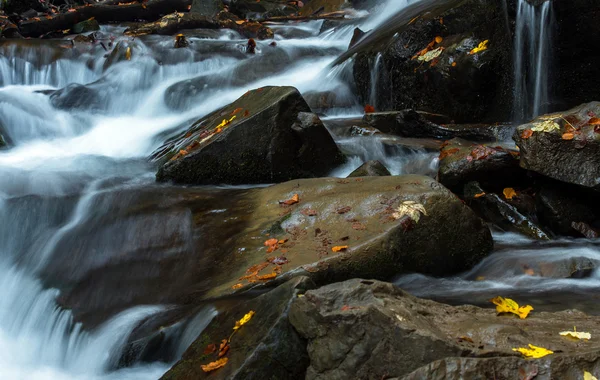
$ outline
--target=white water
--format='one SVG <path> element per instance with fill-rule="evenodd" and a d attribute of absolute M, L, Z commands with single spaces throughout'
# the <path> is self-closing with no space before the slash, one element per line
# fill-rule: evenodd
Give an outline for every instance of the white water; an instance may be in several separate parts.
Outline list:
<path fill-rule="evenodd" d="M 520 121 L 529 120 L 545 112 L 549 101 L 549 88 L 552 39 L 552 1 L 547 1 L 536 7 L 525 0 L 518 0 L 514 47 L 514 64 L 515 86 L 514 100 L 515 118 Z"/>
<path fill-rule="evenodd" d="M 331 71 L 326 68 L 348 45 L 354 27 L 318 34 L 321 22 L 310 22 L 299 26 L 278 28 L 277 47 L 268 46 L 269 41 L 259 43 L 257 56 L 249 57 L 243 53 L 245 39 L 233 32 L 212 32 L 206 36 L 190 36 L 191 48 L 172 50 L 173 38 L 152 36 L 135 40 L 119 37 L 115 40 L 132 46 L 132 59 L 104 67 L 106 52 L 98 45 L 81 45 L 74 48 L 54 46 L 48 41 L 27 41 L 17 44 L 3 42 L 0 46 L 0 129 L 15 146 L 0 153 L 0 265 L 0 379 L 74 379 L 156 379 L 170 366 L 166 362 L 113 371 L 129 332 L 144 318 L 162 310 L 166 306 L 137 306 L 119 313 L 92 331 L 85 331 L 69 311 L 58 307 L 56 301 L 61 291 L 45 286 L 42 276 L 48 269 L 53 252 L 66 246 L 65 237 L 76 235 L 78 227 L 83 221 L 110 213 L 110 200 L 122 195 L 120 189 L 142 187 L 153 183 L 154 171 L 146 162 L 146 157 L 165 140 L 162 135 L 234 100 L 250 89 L 267 85 L 292 85 L 301 91 L 337 89 L 344 96 L 352 96 L 340 78 L 344 74 L 339 67 Z M 60 89 L 72 83 L 87 85 L 94 97 L 81 103 L 85 108 L 69 110 L 56 109 L 49 96 L 37 91 Z M 193 320 L 181 334 L 175 355 L 180 355 L 214 316 L 214 310 L 210 310 Z M 82 271 L 95 264 L 92 259 L 111 244 L 111 235 L 85 257 L 73 256 L 70 266 Z M 375 27 L 410 2 L 392 0 L 384 4 L 387 14 L 370 18 L 362 28 Z M 191 92 L 168 97 L 171 86 L 182 84 Z M 102 30 L 106 36 L 119 36 L 123 29 L 111 27 Z M 132 237 L 131 246 L 147 244 Z M 80 275 L 71 269 L 64 274 Z"/>

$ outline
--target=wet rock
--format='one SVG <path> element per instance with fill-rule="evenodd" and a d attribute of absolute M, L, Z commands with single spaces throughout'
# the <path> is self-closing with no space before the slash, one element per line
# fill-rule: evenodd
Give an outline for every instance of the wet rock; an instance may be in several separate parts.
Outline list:
<path fill-rule="evenodd" d="M 199 184 L 223 183 L 234 184 L 279 182 L 295 178 L 323 176 L 345 160 L 320 120 L 310 109 L 298 91 L 292 87 L 266 87 L 250 91 L 236 101 L 198 121 L 187 131 L 165 143 L 155 154 L 162 163 L 157 174 L 157 181 L 172 181 L 176 183 Z"/>
<path fill-rule="evenodd" d="M 459 123 L 482 122 L 493 122 L 510 119 L 512 110 L 512 34 L 504 27 L 506 23 L 502 0 L 481 1 L 477 0 L 462 1 L 456 0 L 433 1 L 429 0 L 415 3 L 379 27 L 351 49 L 339 61 L 357 54 L 354 64 L 354 76 L 359 96 L 364 105 L 371 96 L 373 63 L 379 61 L 375 88 L 376 106 L 382 110 L 392 110 L 411 108 L 448 115 Z M 418 59 L 417 55 L 433 42 L 431 50 L 438 49 L 439 56 L 425 61 Z M 488 49 L 471 55 L 471 50 L 487 40 Z M 441 42 L 435 42 L 436 37 L 442 37 Z"/>
<path fill-rule="evenodd" d="M 600 102 L 591 102 L 561 113 L 541 116 L 529 123 L 519 126 L 515 132 L 513 137 L 521 151 L 520 165 L 525 169 L 537 172 L 545 176 L 561 181 L 596 189 L 600 189 L 600 125 L 596 124 L 597 117 L 600 116 Z M 531 132 L 537 128 L 546 128 L 548 132 Z"/>
<path fill-rule="evenodd" d="M 80 22 L 74 25 L 72 29 L 72 32 L 78 34 L 91 32 L 100 30 L 100 26 L 98 22 L 94 18 L 90 18 L 90 19 Z"/>
<path fill-rule="evenodd" d="M 291 302 L 307 290 L 315 287 L 314 283 L 306 277 L 299 277 L 283 284 L 276 288 L 251 300 L 232 303 L 222 307 L 219 313 L 202 333 L 185 352 L 182 358 L 161 378 L 165 380 L 176 380 L 214 378 L 219 379 L 294 379 L 304 378 L 309 362 L 305 340 L 300 337 L 289 322 L 288 317 Z M 227 355 L 228 361 L 226 366 L 216 372 L 208 374 L 202 371 L 201 366 L 217 359 L 217 353 L 208 354 L 204 352 L 208 344 L 215 344 L 218 348 L 222 339 L 229 338 L 236 321 L 241 319 L 249 311 L 255 312 L 251 320 L 231 337 L 230 348 Z"/>
<path fill-rule="evenodd" d="M 220 12 L 224 9 L 223 0 L 194 0 L 191 7 L 190 12 L 194 12 L 204 16 L 214 18 Z"/>
<path fill-rule="evenodd" d="M 362 119 L 370 126 L 378 129 L 385 133 L 390 133 L 408 137 L 424 137 L 444 139 L 459 137 L 475 141 L 492 141 L 510 136 L 512 129 L 509 125 L 463 124 L 465 125 L 450 124 L 442 125 L 431 120 L 440 121 L 446 119 L 441 115 L 433 114 L 411 110 L 405 110 L 401 111 L 368 113 Z"/>
<path fill-rule="evenodd" d="M 233 0 L 229 6 L 229 11 L 244 19 L 260 19 L 279 16 L 288 16 L 298 12 L 298 8 L 288 1 L 282 0 L 274 0 L 257 2 L 253 0 Z"/>
<path fill-rule="evenodd" d="M 440 155 L 438 174 L 438 180 L 445 186 L 460 193 L 464 185 L 471 181 L 480 181 L 485 187 L 492 186 L 498 186 L 507 187 L 524 177 L 525 173 L 519 166 L 518 159 L 514 156 L 518 153 L 494 144 L 477 144 L 461 139 L 453 139 L 446 142 L 441 150 Z"/>
<path fill-rule="evenodd" d="M 472 306 L 451 306 L 416 298 L 390 284 L 377 281 L 355 279 L 307 291 L 304 297 L 298 298 L 292 303 L 289 320 L 301 336 L 308 340 L 308 353 L 311 358 L 305 379 L 370 378 L 434 379 L 463 378 L 467 372 L 472 379 L 493 379 L 494 363 L 511 363 L 496 369 L 495 378 L 519 378 L 519 373 L 530 373 L 535 368 L 544 379 L 554 379 L 556 374 L 578 373 L 573 377 L 559 377 L 579 379 L 583 369 L 596 373 L 600 368 L 599 343 L 590 341 L 583 344 L 566 339 L 557 332 L 568 330 L 576 323 L 578 331 L 594 331 L 595 318 L 574 310 L 555 313 L 532 312 L 525 321 L 513 316 L 497 316 L 494 308 L 483 309 Z M 540 360 L 527 360 L 511 349 L 518 347 L 527 347 L 529 343 L 557 352 Z M 578 364 L 569 370 L 565 364 Z M 561 368 L 555 373 L 549 369 Z"/>
<path fill-rule="evenodd" d="M 347 178 L 370 176 L 389 176 L 391 175 L 387 168 L 380 162 L 376 160 L 366 162 L 358 168 L 351 173 Z"/>
<path fill-rule="evenodd" d="M 133 41 L 119 41 L 115 46 L 111 52 L 108 55 L 103 65 L 103 70 L 106 71 L 110 67 L 120 62 L 126 61 L 131 59 L 135 55 L 139 55 L 142 51 L 142 47 L 137 42 Z"/>
<path fill-rule="evenodd" d="M 174 48 L 184 48 L 189 46 L 189 43 L 184 34 L 178 34 L 175 39 Z"/>
<path fill-rule="evenodd" d="M 506 231 L 511 231 L 519 233 L 534 239 L 543 240 L 549 240 L 550 236 L 536 223 L 534 215 L 524 215 L 518 208 L 504 200 L 498 194 L 486 192 L 477 182 L 471 182 L 465 186 L 464 195 L 466 201 L 472 209 L 486 220 Z"/>
<path fill-rule="evenodd" d="M 74 83 L 56 91 L 50 96 L 50 100 L 53 106 L 60 109 L 81 110 L 92 110 L 98 107 L 101 101 L 101 98 L 95 90 L 86 86 Z"/>
<path fill-rule="evenodd" d="M 348 96 L 343 95 L 348 92 L 346 88 L 341 86 L 329 91 L 314 91 L 308 92 L 303 95 L 313 112 L 320 113 L 324 113 L 329 110 L 335 108 L 348 108 L 355 105 L 355 100 Z"/>

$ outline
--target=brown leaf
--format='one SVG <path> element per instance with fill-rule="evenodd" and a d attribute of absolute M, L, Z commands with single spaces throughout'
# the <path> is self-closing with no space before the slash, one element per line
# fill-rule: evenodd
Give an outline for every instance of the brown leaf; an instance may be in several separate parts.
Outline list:
<path fill-rule="evenodd" d="M 600 118 L 596 117 L 592 117 L 588 122 L 589 125 L 600 125 Z"/>
<path fill-rule="evenodd" d="M 522 132 L 521 137 L 522 139 L 526 139 L 530 138 L 533 134 L 533 131 L 531 129 L 527 129 Z"/>
<path fill-rule="evenodd" d="M 229 351 L 230 347 L 228 343 L 228 340 L 224 339 L 223 339 L 220 345 L 219 350 L 218 357 L 220 358 L 222 357 Z"/>
<path fill-rule="evenodd" d="M 264 281 L 270 280 L 275 278 L 277 277 L 277 273 L 276 272 L 272 272 L 272 273 L 260 276 L 257 276 L 257 280 Z"/>
<path fill-rule="evenodd" d="M 352 228 L 355 230 L 366 230 L 366 226 L 365 226 L 359 222 L 355 222 L 352 224 Z"/>
<path fill-rule="evenodd" d="M 336 210 L 336 213 L 339 214 L 344 214 L 350 211 L 351 211 L 352 208 L 348 206 L 344 206 Z"/>
<path fill-rule="evenodd" d="M 487 194 L 484 192 L 480 192 L 482 193 L 475 194 L 474 197 L 475 198 L 479 198 L 484 196 Z"/>
<path fill-rule="evenodd" d="M 280 205 L 289 206 L 294 204 L 299 203 L 300 199 L 298 194 L 294 194 L 290 199 L 284 201 L 280 201 L 279 203 Z"/>
<path fill-rule="evenodd" d="M 459 148 L 452 148 L 450 149 L 446 149 L 441 152 L 439 156 L 439 160 L 441 160 L 458 152 L 459 150 Z"/>
<path fill-rule="evenodd" d="M 222 358 L 214 362 L 212 362 L 206 365 L 201 365 L 202 370 L 205 372 L 210 372 L 223 367 L 227 364 L 228 360 L 228 358 Z"/>
<path fill-rule="evenodd" d="M 203 352 L 203 355 L 209 355 L 215 352 L 217 348 L 215 344 L 208 344 Z"/>
<path fill-rule="evenodd" d="M 565 140 L 573 140 L 574 138 L 574 134 L 572 133 L 565 133 L 562 135 L 562 139 Z"/>

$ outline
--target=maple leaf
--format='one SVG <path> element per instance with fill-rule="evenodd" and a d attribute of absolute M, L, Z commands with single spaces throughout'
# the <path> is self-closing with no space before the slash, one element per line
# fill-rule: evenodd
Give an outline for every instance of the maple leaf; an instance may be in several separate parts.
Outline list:
<path fill-rule="evenodd" d="M 576 340 L 583 340 L 581 339 L 589 340 L 591 339 L 591 335 L 590 333 L 582 332 L 577 332 L 575 327 L 574 326 L 574 331 L 565 331 L 558 333 L 562 336 L 564 336 L 572 338 Z"/>
<path fill-rule="evenodd" d="M 533 307 L 529 305 L 523 306 L 519 306 L 515 301 L 511 299 L 498 296 L 494 298 L 490 301 L 496 305 L 496 310 L 498 314 L 503 313 L 512 313 L 519 316 L 521 319 L 525 319 L 528 315 L 531 310 L 533 310 Z"/>
<path fill-rule="evenodd" d="M 524 356 L 534 358 L 541 358 L 543 357 L 554 353 L 553 351 L 540 347 L 539 347 L 529 344 L 529 348 L 514 348 L 511 350 L 522 353 Z"/>
<path fill-rule="evenodd" d="M 421 214 L 428 216 L 425 208 L 422 204 L 412 201 L 404 201 L 396 210 L 392 215 L 395 220 L 400 219 L 407 216 L 413 220 L 417 223 L 420 220 Z"/>
<path fill-rule="evenodd" d="M 244 325 L 249 322 L 255 313 L 254 311 L 250 311 L 246 314 L 245 314 L 243 318 L 238 321 L 236 321 L 235 325 L 233 328 L 233 330 L 237 330 L 241 328 Z"/>
<path fill-rule="evenodd" d="M 214 362 L 212 362 L 206 365 L 201 365 L 202 370 L 205 372 L 210 372 L 218 369 L 223 367 L 227 364 L 228 360 L 228 358 L 222 358 Z"/>
<path fill-rule="evenodd" d="M 512 188 L 505 188 L 503 191 L 503 193 L 505 197 L 507 200 L 511 200 L 517 195 L 516 191 Z"/>

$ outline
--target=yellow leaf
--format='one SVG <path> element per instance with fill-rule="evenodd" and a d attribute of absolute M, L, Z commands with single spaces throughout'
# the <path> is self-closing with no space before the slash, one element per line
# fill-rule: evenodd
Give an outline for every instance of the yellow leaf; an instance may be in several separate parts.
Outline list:
<path fill-rule="evenodd" d="M 554 121 L 552 120 L 545 120 L 540 122 L 534 123 L 532 128 L 530 129 L 534 132 L 544 132 L 548 133 L 553 131 L 556 130 L 560 130 L 560 125 Z"/>
<path fill-rule="evenodd" d="M 584 375 L 583 379 L 586 380 L 598 380 L 597 378 L 590 373 L 586 371 L 584 371 Z"/>
<path fill-rule="evenodd" d="M 421 214 L 428 216 L 425 208 L 422 204 L 412 201 L 404 201 L 396 210 L 392 215 L 394 219 L 400 219 L 405 216 L 408 216 L 416 222 L 419 222 Z"/>
<path fill-rule="evenodd" d="M 222 358 L 214 362 L 212 362 L 206 365 L 201 365 L 202 370 L 205 372 L 210 372 L 225 366 L 228 362 L 228 358 Z"/>
<path fill-rule="evenodd" d="M 440 55 L 444 49 L 443 47 L 439 47 L 435 49 L 430 51 L 418 57 L 418 60 L 421 61 L 428 62 L 440 56 Z"/>
<path fill-rule="evenodd" d="M 522 353 L 524 356 L 528 357 L 537 358 L 541 358 L 548 355 L 553 354 L 553 351 L 540 347 L 534 346 L 530 344 L 529 343 L 529 348 L 514 348 L 511 350 Z"/>
<path fill-rule="evenodd" d="M 499 297 L 492 298 L 491 302 L 495 304 L 497 313 L 512 313 L 519 316 L 521 319 L 525 319 L 533 308 L 532 306 L 528 305 L 520 307 L 514 300 L 507 298 Z"/>
<path fill-rule="evenodd" d="M 336 246 L 332 247 L 332 251 L 334 252 L 338 252 L 347 250 L 350 247 L 346 245 L 347 246 Z"/>
<path fill-rule="evenodd" d="M 233 329 L 236 330 L 237 330 L 243 326 L 245 324 L 252 318 L 255 313 L 254 311 L 251 311 L 247 313 L 241 320 L 237 321 Z"/>
<path fill-rule="evenodd" d="M 131 52 L 131 47 L 128 47 L 126 51 L 126 52 L 125 56 L 126 60 L 131 60 L 132 53 Z"/>
<path fill-rule="evenodd" d="M 517 195 L 516 191 L 512 188 L 505 188 L 503 191 L 503 193 L 505 197 L 507 200 L 511 200 Z"/>
<path fill-rule="evenodd" d="M 591 335 L 590 333 L 582 332 L 577 332 L 575 327 L 573 331 L 565 331 L 558 333 L 562 336 L 565 336 L 577 340 L 586 339 L 584 340 L 589 340 L 591 339 Z"/>
<path fill-rule="evenodd" d="M 486 40 L 482 42 L 476 48 L 472 49 L 469 53 L 471 55 L 473 55 L 479 52 L 487 50 L 487 45 L 489 41 L 490 40 Z"/>

